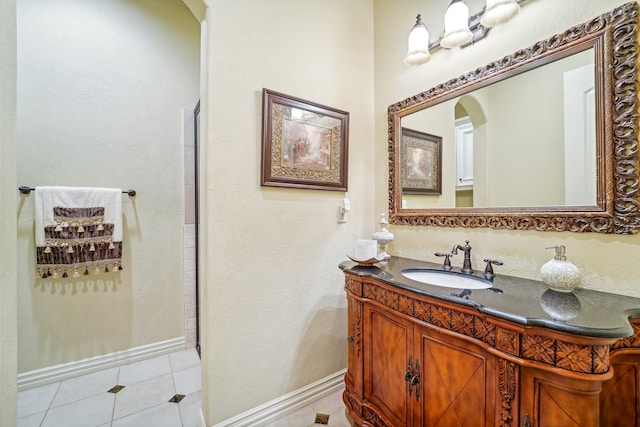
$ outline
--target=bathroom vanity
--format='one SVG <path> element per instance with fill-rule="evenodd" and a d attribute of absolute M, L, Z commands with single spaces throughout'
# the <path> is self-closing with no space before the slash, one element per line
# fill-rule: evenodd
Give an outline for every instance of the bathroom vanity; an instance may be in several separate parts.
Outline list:
<path fill-rule="evenodd" d="M 638 139 L 638 3 L 633 1 L 496 61 L 401 100 L 388 107 L 389 223 L 398 226 L 419 226 L 498 229 L 519 231 L 633 234 L 640 232 L 640 179 Z M 640 427 L 640 299 L 580 289 L 568 294 L 551 291 L 540 281 L 496 275 L 488 289 L 459 286 L 434 286 L 432 280 L 443 280 L 441 265 L 394 257 L 383 267 L 359 266 L 352 262 L 342 263 L 348 304 L 349 351 L 344 402 L 356 426 L 493 427 Z M 455 141 L 456 120 L 467 117 L 473 126 L 474 180 L 471 198 L 458 199 Z M 561 102 L 550 102 L 565 96 L 549 82 L 560 82 L 577 69 L 590 75 L 583 80 L 595 96 L 566 110 Z M 443 155 L 432 155 L 431 170 L 441 174 L 442 186 L 410 179 L 407 170 L 415 150 L 427 150 L 434 142 Z M 565 138 L 566 124 L 546 127 L 555 137 L 535 131 L 513 133 L 513 129 L 530 129 L 530 122 L 551 123 L 566 111 L 591 118 L 578 138 Z M 590 159 L 576 169 L 565 162 L 552 170 L 550 160 L 575 158 Z M 516 94 L 491 105 L 488 90 Z M 505 129 L 497 118 L 501 110 L 513 112 Z M 407 269 L 440 270 L 434 273 L 405 276 Z M 558 175 L 548 181 L 540 180 L 540 170 Z M 530 95 L 542 95 L 540 103 L 520 89 L 536 88 Z M 510 168 L 488 168 L 488 164 L 510 164 Z M 430 135 L 434 141 L 418 140 L 415 135 Z M 592 142 L 583 141 L 583 135 L 594 135 Z M 549 186 L 545 182 L 563 182 L 562 186 Z M 547 119 L 537 119 L 542 112 L 551 114 Z M 594 184 L 586 192 L 585 182 Z M 516 171 L 507 177 L 505 169 Z M 583 190 L 585 198 L 575 198 Z"/>
<path fill-rule="evenodd" d="M 500 275 L 493 278 L 493 288 L 466 290 L 432 285 L 406 278 L 402 272 L 408 269 L 441 269 L 441 265 L 393 256 L 385 266 L 364 267 L 350 261 L 339 264 L 345 275 L 345 287 L 348 303 L 348 365 L 343 399 L 349 414 L 356 426 L 412 426 L 591 427 L 640 426 L 640 299 L 581 289 L 569 294 L 550 291 L 542 282 Z"/>

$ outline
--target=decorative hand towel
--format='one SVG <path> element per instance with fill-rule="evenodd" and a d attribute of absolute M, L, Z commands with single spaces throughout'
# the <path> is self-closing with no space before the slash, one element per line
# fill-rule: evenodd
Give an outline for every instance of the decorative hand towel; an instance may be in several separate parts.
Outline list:
<path fill-rule="evenodd" d="M 35 222 L 37 273 L 38 278 L 53 278 L 86 275 L 121 270 L 122 238 L 122 191 L 118 189 L 81 187 L 35 187 Z"/>

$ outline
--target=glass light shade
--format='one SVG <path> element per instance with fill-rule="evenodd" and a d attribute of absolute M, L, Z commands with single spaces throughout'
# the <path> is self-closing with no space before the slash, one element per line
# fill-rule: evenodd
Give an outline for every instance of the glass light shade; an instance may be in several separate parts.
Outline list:
<path fill-rule="evenodd" d="M 429 34 L 426 26 L 422 23 L 420 14 L 416 19 L 416 23 L 409 34 L 408 43 L 408 52 L 406 57 L 404 60 L 405 64 L 410 65 L 418 65 L 426 63 L 431 57 L 429 50 Z"/>
<path fill-rule="evenodd" d="M 473 39 L 473 35 L 469 28 L 469 10 L 466 4 L 460 0 L 453 0 L 445 14 L 445 32 L 440 44 L 444 48 L 452 48 L 464 45 Z"/>
<path fill-rule="evenodd" d="M 484 12 L 481 18 L 480 23 L 485 27 L 492 27 L 506 22 L 515 16 L 521 8 L 515 0 L 487 0 L 487 4 Z"/>

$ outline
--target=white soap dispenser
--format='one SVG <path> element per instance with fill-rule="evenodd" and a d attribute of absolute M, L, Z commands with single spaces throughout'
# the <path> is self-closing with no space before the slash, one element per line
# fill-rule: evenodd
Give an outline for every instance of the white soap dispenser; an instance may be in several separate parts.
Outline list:
<path fill-rule="evenodd" d="M 546 248 L 547 249 L 555 249 L 556 253 L 553 259 L 543 265 L 540 272 L 543 282 L 550 288 L 556 291 L 563 292 L 571 292 L 581 283 L 581 274 L 579 269 L 572 263 L 566 259 L 564 244 Z"/>

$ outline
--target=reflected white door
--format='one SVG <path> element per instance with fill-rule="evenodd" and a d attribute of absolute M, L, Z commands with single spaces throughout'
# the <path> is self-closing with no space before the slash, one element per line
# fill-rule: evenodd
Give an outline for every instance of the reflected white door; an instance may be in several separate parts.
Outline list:
<path fill-rule="evenodd" d="M 596 205 L 596 178 L 595 121 L 595 80 L 593 63 L 564 73 L 564 123 L 565 133 L 564 137 L 565 145 L 565 204 L 573 206 L 588 205 Z"/>
<path fill-rule="evenodd" d="M 473 166 L 474 162 L 473 155 L 473 125 L 469 117 L 464 117 L 455 121 L 456 147 L 456 153 L 457 187 L 469 187 L 473 185 Z"/>

